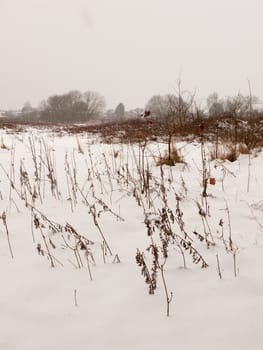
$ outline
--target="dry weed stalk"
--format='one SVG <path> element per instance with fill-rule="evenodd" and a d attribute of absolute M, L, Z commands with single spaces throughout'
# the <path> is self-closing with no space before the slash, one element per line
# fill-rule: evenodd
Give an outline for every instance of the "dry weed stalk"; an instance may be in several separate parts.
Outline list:
<path fill-rule="evenodd" d="M 238 273 L 237 264 L 236 257 L 238 250 L 239 249 L 235 249 L 233 252 L 233 262 L 234 276 L 237 277 L 237 271 Z"/>
<path fill-rule="evenodd" d="M 105 244 L 105 246 L 112 257 L 112 252 L 108 243 L 102 231 L 97 219 L 98 214 L 97 211 L 95 204 L 91 205 L 88 201 L 85 195 L 84 195 L 82 190 L 78 187 L 79 191 L 83 199 L 84 203 L 88 206 L 89 210 L 89 212 L 92 216 L 94 224 L 98 230 L 101 236 L 103 241 Z"/>
<path fill-rule="evenodd" d="M 103 157 L 106 170 L 107 178 L 108 178 L 108 182 L 110 186 L 110 202 L 112 205 L 112 200 L 113 186 L 111 174 L 110 169 L 110 167 L 107 160 L 105 153 L 102 154 Z"/>
<path fill-rule="evenodd" d="M 44 164 L 47 169 L 47 177 L 50 183 L 51 192 L 54 197 L 58 199 L 61 199 L 61 196 L 58 188 L 58 184 L 57 179 L 55 167 L 55 159 L 51 157 L 51 151 L 43 139 L 42 143 L 43 143 L 44 152 L 45 162 L 43 161 Z"/>
<path fill-rule="evenodd" d="M 77 291 L 78 290 L 74 289 L 74 303 L 76 308 L 78 306 L 77 299 Z"/>
<path fill-rule="evenodd" d="M 207 219 L 207 212 L 202 208 L 201 204 L 197 201 L 196 200 L 196 204 L 198 208 L 198 213 L 200 216 L 202 220 L 203 227 L 205 239 L 206 245 L 207 243 L 207 248 L 210 248 L 211 245 L 215 245 L 214 239 L 212 234 L 210 226 Z M 211 241 L 207 238 L 210 236 Z"/>
<path fill-rule="evenodd" d="M 55 244 L 50 240 L 52 239 L 47 240 L 44 231 L 47 231 L 47 234 L 56 234 L 60 233 L 63 241 L 68 249 L 72 250 L 77 261 L 77 265 L 73 264 L 75 267 L 79 268 L 83 267 L 83 263 L 81 258 L 80 251 L 84 251 L 84 255 L 87 260 L 90 279 L 92 279 L 89 263 L 89 258 L 95 266 L 95 261 L 92 253 L 89 246 L 95 243 L 85 237 L 81 235 L 68 223 L 64 226 L 61 225 L 49 219 L 42 213 L 37 209 L 33 207 L 34 219 L 34 224 L 35 228 L 40 230 L 41 236 L 46 248 L 46 252 L 42 249 L 40 244 L 38 244 L 38 252 L 41 256 L 43 252 L 46 253 L 51 263 L 51 267 L 55 267 L 55 264 L 58 260 L 51 253 L 51 248 L 56 249 Z M 74 245 L 72 246 L 68 243 L 71 237 L 75 238 L 74 239 Z M 64 236 L 63 233 L 67 234 L 67 241 Z"/>
<path fill-rule="evenodd" d="M 43 228 L 45 228 L 46 227 L 42 224 L 41 224 L 39 219 L 35 213 L 34 215 L 34 222 L 35 228 L 40 230 L 41 235 L 47 252 L 49 261 L 50 261 L 51 267 L 52 268 L 53 268 L 55 267 L 55 263 L 52 255 L 50 251 L 50 248 L 47 243 L 46 236 L 44 234 Z M 43 250 L 40 251 L 43 252 Z"/>
<path fill-rule="evenodd" d="M 83 154 L 84 154 L 84 151 L 82 146 L 80 142 L 78 137 L 76 137 L 77 145 L 78 153 Z"/>
<path fill-rule="evenodd" d="M 38 165 L 37 157 L 36 148 L 34 139 L 30 137 L 29 140 L 30 148 L 32 156 L 34 167 L 34 173 L 35 181 L 36 187 L 35 185 L 36 190 L 37 191 L 35 191 L 41 202 L 42 204 L 41 187 L 41 182 L 42 168 L 42 164 L 41 159 Z M 43 150 L 40 150 L 40 160 L 41 158 L 41 151 Z M 41 140 L 40 142 L 40 147 L 41 145 Z"/>
<path fill-rule="evenodd" d="M 68 158 L 68 154 L 66 152 L 65 157 L 65 163 L 64 161 L 65 167 L 66 179 L 67 183 L 68 195 L 68 200 L 70 201 L 72 213 L 74 210 L 74 209 L 73 205 L 77 206 L 77 188 L 78 190 L 76 174 L 77 173 L 76 168 L 75 159 L 73 158 L 72 166 L 71 168 L 69 162 Z"/>
<path fill-rule="evenodd" d="M 151 274 L 150 272 L 145 261 L 144 254 L 139 251 L 141 250 L 137 249 L 136 257 L 136 262 L 139 267 L 141 267 L 141 273 L 144 278 L 145 278 L 145 282 L 148 286 L 149 290 L 149 295 L 154 294 L 154 292 L 157 286 L 156 275 L 156 273 L 153 269 Z"/>
<path fill-rule="evenodd" d="M 181 237 L 179 234 L 175 233 L 172 227 L 172 223 L 174 222 L 174 215 L 171 210 L 167 211 L 163 208 L 159 215 L 145 221 L 146 227 L 147 225 L 148 236 L 152 237 L 155 231 L 158 230 L 160 239 L 162 243 L 163 252 L 164 250 L 168 255 L 168 248 L 170 244 L 176 244 L 180 250 L 183 257 L 185 267 L 185 262 L 184 251 L 187 251 L 191 255 L 193 263 L 197 264 L 201 263 L 201 267 L 204 268 L 209 267 L 205 260 L 202 256 L 193 245 L 192 239 L 187 234 L 186 238 Z"/>
<path fill-rule="evenodd" d="M 208 167 L 207 158 L 204 141 L 203 136 L 201 139 L 201 150 L 202 168 L 202 200 L 205 204 L 205 210 L 206 216 L 209 212 L 208 202 L 207 199 L 208 197 L 207 190 L 209 175 Z"/>
<path fill-rule="evenodd" d="M 184 238 L 189 240 L 192 241 L 191 237 L 188 234 L 185 229 L 185 223 L 183 219 L 183 211 L 181 210 L 180 203 L 182 199 L 181 198 L 178 194 L 175 193 L 176 201 L 175 222 L 176 221 L 179 227 L 181 232 L 184 236 Z"/>
<path fill-rule="evenodd" d="M 174 166 L 179 163 L 185 163 L 184 159 L 182 155 L 178 149 L 174 141 L 171 145 L 170 142 L 168 143 L 169 147 L 168 152 L 164 152 L 166 153 L 162 156 L 160 156 L 156 164 L 158 166 L 168 165 L 169 166 Z"/>
<path fill-rule="evenodd" d="M 173 211 L 168 207 L 167 196 L 165 191 L 165 187 L 162 187 L 161 192 L 162 201 L 164 205 L 162 209 L 159 209 L 159 213 L 146 213 L 144 208 L 145 220 L 145 224 L 147 229 L 147 233 L 151 241 L 150 246 L 145 250 L 151 254 L 152 260 L 152 267 L 150 271 L 146 263 L 144 254 L 137 248 L 136 261 L 140 268 L 141 266 L 141 272 L 149 289 L 149 294 L 154 294 L 157 284 L 158 271 L 160 271 L 166 297 L 167 315 L 168 317 L 170 312 L 169 310 L 172 299 L 172 293 L 168 293 L 165 277 L 164 270 L 165 265 L 169 258 L 169 246 L 175 244 L 179 249 L 182 255 L 184 263 L 184 267 L 186 268 L 186 264 L 184 252 L 186 251 L 192 256 L 193 263 L 198 264 L 200 263 L 202 268 L 208 267 L 208 265 L 202 256 L 193 245 L 192 239 L 188 235 L 185 230 L 183 221 L 182 220 L 182 213 L 177 207 L 177 221 L 182 233 L 185 236 L 183 237 L 174 232 L 172 225 L 174 224 L 176 220 Z M 155 233 L 157 233 L 159 244 L 155 244 Z M 162 255 L 163 262 L 161 264 L 159 253 L 163 254 Z"/>
<path fill-rule="evenodd" d="M 97 216 L 100 217 L 101 213 L 109 212 L 110 213 L 118 220 L 116 221 L 120 221 L 124 222 L 125 221 L 123 217 L 116 213 L 111 209 L 110 208 L 103 200 L 99 198 L 94 195 L 94 199 L 95 199 L 97 204 L 99 204 L 102 208 L 102 210 L 98 212 Z"/>
<path fill-rule="evenodd" d="M 78 249 L 78 245 L 76 241 L 75 240 L 75 244 L 74 246 L 70 246 L 68 242 L 65 239 L 63 235 L 62 234 L 62 238 L 64 242 L 66 247 L 73 251 L 77 264 L 77 268 L 79 268 L 79 270 L 82 266 L 83 268 L 83 263 Z"/>
<path fill-rule="evenodd" d="M 222 275 L 220 266 L 218 254 L 216 254 L 217 265 L 218 275 L 219 273 L 219 278 L 222 279 Z"/>
<path fill-rule="evenodd" d="M 14 168 L 15 160 L 15 141 L 13 138 L 12 144 L 10 156 L 10 165 L 9 174 L 8 178 L 10 179 L 9 196 L 9 211 L 11 211 L 11 205 L 13 202 L 12 194 L 15 184 L 15 166 Z"/>
<path fill-rule="evenodd" d="M 228 234 L 229 247 L 230 251 L 234 252 L 233 251 L 234 249 L 233 245 L 232 236 L 232 230 L 230 218 L 230 213 L 227 201 L 225 199 L 226 206 L 225 210 L 227 214 L 228 222 L 228 230 L 229 236 Z"/>
<path fill-rule="evenodd" d="M 6 214 L 7 213 L 3 212 L 1 217 L 3 224 L 4 225 L 7 237 L 9 249 L 12 260 L 14 257 L 12 249 L 10 240 L 10 236 L 7 224 L 6 215 Z"/>
<path fill-rule="evenodd" d="M 121 263 L 121 261 L 118 254 L 116 254 L 112 262 L 114 264 L 115 264 L 118 263 L 116 264 Z"/>
<path fill-rule="evenodd" d="M 141 267 L 141 273 L 145 279 L 145 282 L 148 286 L 149 290 L 149 294 L 154 294 L 157 287 L 157 283 L 158 271 L 160 271 L 165 293 L 166 299 L 166 314 L 168 318 L 170 314 L 170 304 L 172 300 L 173 296 L 172 291 L 169 296 L 166 280 L 164 272 L 164 268 L 166 261 L 166 254 L 167 253 L 163 252 L 163 256 L 164 258 L 163 263 L 160 263 L 159 258 L 159 250 L 156 244 L 152 243 L 146 250 L 151 253 L 152 259 L 152 267 L 150 272 L 145 261 L 144 255 L 137 248 L 136 261 L 138 266 Z"/>
<path fill-rule="evenodd" d="M 9 150 L 10 150 L 8 146 L 7 147 L 4 141 L 2 136 L 1 138 L 0 148 L 2 149 Z"/>

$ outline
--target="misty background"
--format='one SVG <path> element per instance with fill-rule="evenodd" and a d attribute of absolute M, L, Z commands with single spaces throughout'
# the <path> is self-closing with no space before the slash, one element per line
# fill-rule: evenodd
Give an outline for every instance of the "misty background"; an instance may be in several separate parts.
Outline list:
<path fill-rule="evenodd" d="M 143 107 L 152 95 L 159 94 L 173 93 L 179 77 L 186 88 L 196 92 L 196 97 L 201 101 L 216 90 L 220 96 L 234 95 L 239 92 L 249 94 L 248 79 L 250 80 L 253 95 L 263 98 L 263 72 L 262 21 L 263 3 L 259 0 L 161 0 L 4 0 L 0 0 L 0 109 L 21 108 L 26 101 L 30 101 L 33 106 L 38 106 L 41 101 L 51 95 L 64 93 L 75 89 L 83 92 L 88 90 L 97 91 L 105 96 L 108 108 L 114 108 L 121 100 L 128 108 Z"/>

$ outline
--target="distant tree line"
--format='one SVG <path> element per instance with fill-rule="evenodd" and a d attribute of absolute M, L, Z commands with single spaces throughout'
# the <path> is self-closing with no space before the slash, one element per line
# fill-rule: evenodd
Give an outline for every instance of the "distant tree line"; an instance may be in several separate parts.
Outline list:
<path fill-rule="evenodd" d="M 179 94 L 153 95 L 146 105 L 146 110 L 149 110 L 152 117 L 158 118 L 162 118 L 167 121 L 173 121 L 182 126 L 184 124 L 196 118 L 205 118 L 209 117 L 216 118 L 228 117 L 239 118 L 245 118 L 262 114 L 262 111 L 254 106 L 263 106 L 263 105 L 257 97 L 253 96 L 245 96 L 240 93 L 232 97 L 219 98 L 218 93 L 213 93 L 208 97 L 204 106 L 198 105 L 195 100 L 194 95 L 186 91 L 182 92 Z"/>
<path fill-rule="evenodd" d="M 91 120 L 96 119 L 102 116 L 106 105 L 105 100 L 103 96 L 96 92 L 89 91 L 82 93 L 76 90 L 77 91 L 71 91 L 65 94 L 59 95 L 54 95 L 49 97 L 46 101 L 42 101 L 39 108 L 39 114 L 40 120 L 51 122 L 86 122 Z"/>
<path fill-rule="evenodd" d="M 75 90 L 64 94 L 58 95 L 60 94 L 53 95 L 42 101 L 38 108 L 33 108 L 29 102 L 25 102 L 21 110 L 22 111 L 5 111 L 5 117 L 22 118 L 27 121 L 61 122 L 79 122 L 81 123 L 90 121 L 104 116 L 104 114 L 106 103 L 104 97 L 97 92 L 89 91 L 82 93 L 79 91 Z"/>
<path fill-rule="evenodd" d="M 168 139 L 168 160 L 171 161 L 172 145 L 172 139 L 178 130 L 183 130 L 186 132 L 194 132 L 188 128 L 197 124 L 200 133 L 205 124 L 205 121 L 209 119 L 212 122 L 225 118 L 230 119 L 230 123 L 234 122 L 235 138 L 237 138 L 238 131 L 237 128 L 238 120 L 244 119 L 251 120 L 255 117 L 263 117 L 263 111 L 256 107 L 263 103 L 256 97 L 251 95 L 245 96 L 240 93 L 233 97 L 219 98 L 218 94 L 214 93 L 209 96 L 203 106 L 195 102 L 195 95 L 190 93 L 186 90 L 182 90 L 180 80 L 178 86 L 174 94 L 158 95 L 152 96 L 146 105 L 145 111 L 153 118 L 160 120 L 165 128 Z M 246 135 L 246 141 L 248 138 Z M 210 123 L 216 125 L 218 124 Z"/>
<path fill-rule="evenodd" d="M 127 118 L 139 117 L 144 110 L 137 108 L 126 112 L 125 107 L 123 103 L 119 103 L 114 110 L 105 110 L 106 103 L 104 97 L 100 94 L 96 92 L 88 91 L 84 93 L 75 90 L 61 95 L 56 94 L 49 97 L 41 102 L 38 108 L 32 108 L 30 102 L 25 102 L 21 111 L 12 112 L 12 111 L 7 112 L 6 115 L 13 118 L 16 117 L 20 117 L 24 120 L 33 121 L 37 120 L 47 122 L 78 122 L 83 123 L 99 119 L 103 117 L 112 121 Z"/>
<path fill-rule="evenodd" d="M 26 102 L 20 111 L 6 111 L 3 116 L 15 118 L 22 118 L 27 121 L 59 122 L 74 123 L 84 123 L 102 118 L 108 121 L 120 121 L 124 119 L 135 118 L 161 118 L 170 130 L 183 125 L 196 119 L 209 118 L 220 118 L 224 117 L 243 118 L 260 115 L 263 116 L 263 108 L 255 108 L 255 106 L 263 106 L 263 103 L 256 97 L 252 95 L 245 96 L 239 93 L 236 96 L 220 98 L 217 93 L 213 93 L 207 98 L 205 103 L 198 104 L 195 98 L 195 94 L 183 89 L 180 80 L 173 94 L 169 94 L 152 96 L 147 103 L 144 109 L 140 108 L 136 108 L 126 111 L 123 103 L 119 103 L 115 109 L 105 110 L 106 104 L 104 97 L 99 92 L 87 91 L 83 93 L 77 90 L 70 91 L 64 94 L 60 94 L 53 95 L 42 101 L 37 108 L 33 108 L 29 102 Z"/>

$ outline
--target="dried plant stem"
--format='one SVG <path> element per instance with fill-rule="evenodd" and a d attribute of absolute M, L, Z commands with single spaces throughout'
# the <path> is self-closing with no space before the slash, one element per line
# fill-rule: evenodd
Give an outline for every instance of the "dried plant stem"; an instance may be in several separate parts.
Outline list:
<path fill-rule="evenodd" d="M 230 217 L 230 213 L 228 205 L 226 199 L 225 201 L 226 205 L 226 209 L 225 209 L 227 213 L 228 222 L 229 234 L 229 247 L 231 251 L 233 251 L 233 247 L 232 234 L 231 224 Z"/>
<path fill-rule="evenodd" d="M 105 246 L 109 252 L 111 256 L 113 255 L 108 243 L 107 242 L 107 241 L 98 223 L 96 216 L 96 214 L 94 206 L 92 206 L 91 210 L 93 218 L 94 224 L 97 228 L 102 238 L 104 243 L 105 243 Z"/>
<path fill-rule="evenodd" d="M 105 247 L 105 243 L 104 240 L 102 244 L 101 245 L 102 252 L 104 265 L 106 262 L 105 254 L 106 256 Z"/>
<path fill-rule="evenodd" d="M 107 161 L 107 159 L 104 153 L 103 152 L 103 157 L 105 165 L 106 171 L 106 172 L 108 179 L 110 187 L 110 202 L 112 205 L 112 200 L 113 186 L 111 177 L 110 173 L 110 169 L 109 165 Z"/>
<path fill-rule="evenodd" d="M 11 211 L 12 195 L 12 190 L 14 189 L 15 177 L 14 161 L 15 157 L 15 152 L 14 139 L 13 141 L 11 150 L 10 161 L 10 169 L 9 176 L 8 176 L 10 180 L 9 195 L 9 211 Z"/>
<path fill-rule="evenodd" d="M 109 212 L 114 216 L 116 217 L 117 221 L 121 221 L 123 222 L 125 221 L 124 218 L 123 218 L 118 214 L 112 211 L 108 205 L 101 199 L 97 197 L 94 194 L 94 199 L 96 199 L 97 203 L 102 206 L 102 207 L 105 212 Z"/>
<path fill-rule="evenodd" d="M 77 300 L 77 291 L 78 290 L 74 289 L 74 299 L 75 307 L 79 306 L 78 305 Z"/>
<path fill-rule="evenodd" d="M 46 159 L 46 163 L 44 163 L 48 171 L 47 176 L 47 177 L 49 180 L 51 188 L 51 192 L 54 197 L 58 199 L 61 197 L 58 189 L 58 185 L 57 180 L 55 168 L 55 160 L 53 156 L 53 162 L 52 160 L 50 152 L 50 149 L 48 149 L 47 144 L 43 141 L 42 140 L 43 143 L 45 155 L 44 155 Z"/>
<path fill-rule="evenodd" d="M 52 255 L 51 255 L 53 260 L 59 264 L 60 266 L 64 267 L 63 263 L 58 259 L 56 258 Z M 47 251 L 43 249 L 42 248 L 43 255 L 49 255 L 48 251 Z"/>
<path fill-rule="evenodd" d="M 160 268 L 162 279 L 162 280 L 164 287 L 166 298 L 166 316 L 169 317 L 170 315 L 170 304 L 173 298 L 173 292 L 170 293 L 170 297 L 169 295 L 165 278 L 164 271 L 164 269 L 165 261 L 164 264 L 161 265 Z"/>
<path fill-rule="evenodd" d="M 44 242 L 48 255 L 48 256 L 50 260 L 51 267 L 54 268 L 55 266 L 53 256 L 51 255 L 49 247 L 47 243 L 46 238 L 42 229 L 41 225 L 39 225 L 39 229 L 41 233 L 42 238 Z"/>
<path fill-rule="evenodd" d="M 234 276 L 237 277 L 237 271 L 236 256 L 236 251 L 233 252 L 233 256 L 234 270 Z"/>
<path fill-rule="evenodd" d="M 87 258 L 87 263 L 89 275 L 91 282 L 93 280 L 92 277 L 90 266 L 90 263 L 88 257 Z"/>
<path fill-rule="evenodd" d="M 251 166 L 251 157 L 249 152 L 248 159 L 248 172 L 247 187 L 247 193 L 249 193 L 250 187 L 250 182 L 251 174 L 250 170 Z"/>
<path fill-rule="evenodd" d="M 216 254 L 217 266 L 218 272 L 220 279 L 222 279 L 222 275 L 220 266 L 218 254 Z"/>
<path fill-rule="evenodd" d="M 8 242 L 9 249 L 12 260 L 14 257 L 11 245 L 9 231 L 7 226 L 6 215 L 6 214 L 7 213 L 3 212 L 1 217 L 5 228 Z"/>
<path fill-rule="evenodd" d="M 69 180 L 70 175 L 69 164 L 67 158 L 67 153 L 65 156 L 65 166 L 66 178 L 68 193 L 68 197 L 69 195 L 68 199 L 70 202 L 71 207 L 71 211 L 74 212 L 73 204 L 73 200 L 71 194 Z"/>
<path fill-rule="evenodd" d="M 76 261 L 77 263 L 77 267 L 79 268 L 83 267 L 82 259 L 81 259 L 77 246 L 77 244 L 73 247 L 70 246 L 65 239 L 63 235 L 62 238 L 66 246 L 67 247 L 71 250 L 72 250 L 75 256 Z"/>
<path fill-rule="evenodd" d="M 112 257 L 112 252 L 102 231 L 98 223 L 97 218 L 96 210 L 95 205 L 90 205 L 87 200 L 83 193 L 79 187 L 78 185 L 79 192 L 81 193 L 81 194 L 86 204 L 89 208 L 92 215 L 94 224 L 97 228 L 102 238 L 103 242 L 104 242 L 106 247 Z"/>
<path fill-rule="evenodd" d="M 37 189 L 37 193 L 41 203 L 43 203 L 41 193 L 41 173 L 42 163 L 41 161 L 38 167 L 38 165 L 36 153 L 36 149 L 34 139 L 30 137 L 29 140 L 31 152 L 35 170 L 34 172 L 35 176 L 35 181 Z"/>
<path fill-rule="evenodd" d="M 95 178 L 94 167 L 92 156 L 91 151 L 90 145 L 88 145 L 88 154 L 90 161 L 92 174 L 93 176 L 93 178 Z"/>
<path fill-rule="evenodd" d="M 208 195 L 207 194 L 208 175 L 207 165 L 207 161 L 205 147 L 203 138 L 202 137 L 201 144 L 201 149 L 202 167 L 202 185 L 203 187 L 202 196 L 205 200 L 206 199 Z"/>
<path fill-rule="evenodd" d="M 35 243 L 34 226 L 34 217 L 33 206 L 31 206 L 31 231 L 32 235 L 33 243 Z"/>
<path fill-rule="evenodd" d="M 118 254 L 116 254 L 113 260 L 113 263 L 120 263 L 121 262 L 119 257 Z"/>

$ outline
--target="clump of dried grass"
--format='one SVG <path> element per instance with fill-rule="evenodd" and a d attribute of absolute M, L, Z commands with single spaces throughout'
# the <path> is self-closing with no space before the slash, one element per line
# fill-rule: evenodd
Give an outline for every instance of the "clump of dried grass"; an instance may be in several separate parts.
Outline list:
<path fill-rule="evenodd" d="M 4 142 L 3 138 L 1 138 L 0 148 L 3 149 L 9 150 L 9 147 L 7 146 L 6 145 Z"/>
<path fill-rule="evenodd" d="M 232 143 L 216 143 L 218 144 L 212 146 L 210 152 L 210 159 L 213 160 L 219 159 L 223 161 L 228 159 L 231 163 L 232 162 L 236 161 L 241 154 L 248 155 L 252 155 L 256 156 L 257 152 L 262 149 L 259 147 L 251 147 L 251 144 L 243 143 L 245 142 L 241 142 L 236 144 Z"/>
<path fill-rule="evenodd" d="M 177 148 L 175 143 L 174 142 L 171 146 L 171 148 L 170 152 L 168 151 L 165 152 L 165 154 L 159 157 L 156 164 L 158 166 L 166 165 L 170 166 L 174 166 L 178 163 L 185 163 L 184 159 L 181 153 Z"/>
<path fill-rule="evenodd" d="M 210 152 L 210 159 L 213 160 L 219 159 L 223 161 L 227 160 L 231 162 L 233 162 L 237 160 L 241 152 L 238 146 L 231 144 L 222 144 L 217 146 L 217 150 L 214 146 Z"/>

